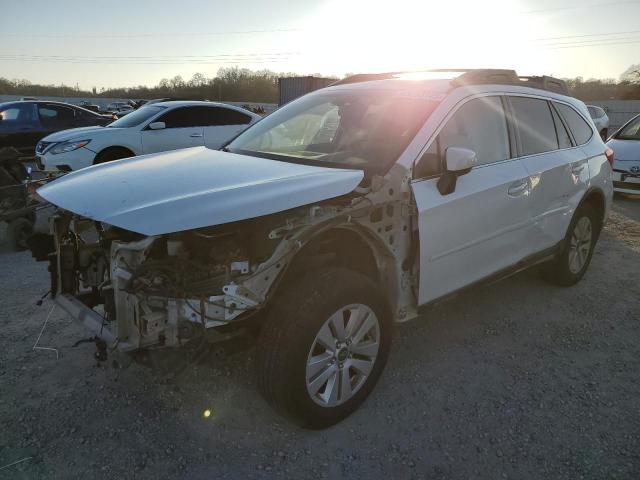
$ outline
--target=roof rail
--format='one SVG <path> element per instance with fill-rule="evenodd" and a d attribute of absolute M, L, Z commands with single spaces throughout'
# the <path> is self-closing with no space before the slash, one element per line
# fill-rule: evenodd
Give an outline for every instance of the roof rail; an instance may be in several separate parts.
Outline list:
<path fill-rule="evenodd" d="M 526 77 L 519 77 L 520 83 L 523 86 L 542 89 L 566 95 L 569 94 L 568 86 L 564 80 L 559 79 L 549 76 L 528 76 Z"/>
<path fill-rule="evenodd" d="M 391 79 L 400 72 L 388 72 L 384 73 L 362 74 L 357 74 L 351 75 L 335 82 L 329 85 L 330 86 L 343 85 L 348 84 L 359 83 L 369 81 L 382 80 Z"/>
<path fill-rule="evenodd" d="M 515 70 L 507 69 L 435 69 L 422 71 L 424 72 L 441 73 L 452 73 L 454 78 L 451 83 L 455 86 L 491 84 L 522 86 L 546 90 L 566 95 L 568 95 L 568 87 L 564 81 L 550 76 L 518 76 Z M 384 80 L 396 78 L 405 75 L 420 72 L 387 72 L 385 73 L 361 74 L 355 74 L 333 83 L 330 86 L 351 84 L 379 80 Z"/>
<path fill-rule="evenodd" d="M 550 76 L 518 76 L 515 70 L 497 69 L 479 69 L 477 70 L 471 70 L 457 77 L 452 83 L 457 86 L 465 85 L 484 84 L 492 84 L 521 86 L 540 89 L 568 95 L 568 87 L 564 81 Z"/>
<path fill-rule="evenodd" d="M 455 86 L 481 84 L 502 84 L 507 83 L 509 84 L 518 82 L 518 77 L 515 70 L 501 69 L 477 69 L 475 70 L 469 70 L 456 78 L 453 82 Z"/>

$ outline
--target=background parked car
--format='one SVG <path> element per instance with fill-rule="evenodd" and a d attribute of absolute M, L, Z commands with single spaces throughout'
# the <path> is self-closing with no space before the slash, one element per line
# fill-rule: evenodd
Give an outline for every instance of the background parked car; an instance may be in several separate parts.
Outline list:
<path fill-rule="evenodd" d="M 588 105 L 587 107 L 590 115 L 593 120 L 600 135 L 603 140 L 607 139 L 608 134 L 609 122 L 609 118 L 604 109 L 600 107 L 592 105 Z"/>
<path fill-rule="evenodd" d="M 95 164 L 138 155 L 190 147 L 203 146 L 213 149 L 218 149 L 249 126 L 259 120 L 260 116 L 235 106 L 211 102 L 173 101 L 146 105 L 105 127 L 74 129 L 56 133 L 43 139 L 36 148 L 37 157 L 36 164 L 42 170 L 60 170 L 64 171 L 77 170 Z"/>
<path fill-rule="evenodd" d="M 0 147 L 13 147 L 19 150 L 24 156 L 33 156 L 34 150 L 39 140 L 50 134 L 61 130 L 78 127 L 105 125 L 113 121 L 113 117 L 109 115 L 102 115 L 77 106 L 59 102 L 39 101 L 20 101 L 0 103 Z"/>
<path fill-rule="evenodd" d="M 611 136 L 607 144 L 614 152 L 613 173 L 613 177 L 614 191 L 623 193 L 640 195 L 640 114 L 630 120 Z"/>
<path fill-rule="evenodd" d="M 107 105 L 106 112 L 109 113 L 114 114 L 119 117 L 123 116 L 129 113 L 135 109 L 127 102 L 114 102 Z"/>
<path fill-rule="evenodd" d="M 97 105 L 85 100 L 79 102 L 78 106 L 97 113 L 100 113 L 100 107 Z"/>

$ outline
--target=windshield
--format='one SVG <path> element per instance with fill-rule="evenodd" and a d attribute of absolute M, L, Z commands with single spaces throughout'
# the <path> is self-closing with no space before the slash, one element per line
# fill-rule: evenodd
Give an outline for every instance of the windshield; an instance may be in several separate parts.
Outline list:
<path fill-rule="evenodd" d="M 620 131 L 616 136 L 616 138 L 621 139 L 636 140 L 640 140 L 640 116 L 638 116 L 627 125 L 623 128 Z"/>
<path fill-rule="evenodd" d="M 109 124 L 107 127 L 112 128 L 125 128 L 137 126 L 149 119 L 167 107 L 153 105 L 155 106 L 144 106 Z"/>
<path fill-rule="evenodd" d="M 276 111 L 239 136 L 226 147 L 228 151 L 296 163 L 360 169 L 373 173 L 385 173 L 401 154 L 434 109 L 438 102 L 424 97 L 424 90 L 419 96 L 412 92 L 392 90 L 359 90 L 332 90 L 303 97 Z"/>

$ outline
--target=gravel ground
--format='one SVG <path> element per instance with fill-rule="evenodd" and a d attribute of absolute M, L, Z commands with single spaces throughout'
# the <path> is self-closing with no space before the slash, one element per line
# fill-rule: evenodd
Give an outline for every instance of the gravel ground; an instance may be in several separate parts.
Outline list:
<path fill-rule="evenodd" d="M 51 305 L 36 306 L 37 298 L 48 289 L 46 265 L 32 261 L 28 253 L 9 253 L 5 244 L 0 247 L 0 468 L 24 458 L 20 464 L 0 469 L 0 478 L 22 479 L 45 478 L 183 478 L 187 479 L 236 478 L 393 478 L 640 479 L 640 285 L 640 199 L 616 198 L 613 214 L 599 242 L 590 270 L 579 285 L 565 290 L 544 284 L 534 270 L 474 291 L 439 306 L 422 319 L 397 327 L 388 367 L 371 397 L 351 418 L 325 431 L 303 431 L 281 420 L 258 396 L 252 374 L 252 350 L 197 365 L 175 379 L 135 364 L 126 369 L 96 368 L 92 359 L 93 345 L 70 346 L 86 333 L 58 310 L 53 313 L 39 343 L 59 350 L 31 350 Z M 212 413 L 208 419 L 202 413 L 208 408 Z"/>

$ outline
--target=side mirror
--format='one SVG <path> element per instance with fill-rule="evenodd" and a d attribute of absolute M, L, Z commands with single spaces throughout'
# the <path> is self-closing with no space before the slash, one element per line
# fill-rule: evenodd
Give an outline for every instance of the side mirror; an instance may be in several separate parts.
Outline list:
<path fill-rule="evenodd" d="M 466 148 L 456 147 L 449 147 L 446 151 L 446 167 L 448 172 L 454 172 L 458 176 L 468 173 L 472 167 L 476 165 L 476 153 L 472 150 Z"/>
<path fill-rule="evenodd" d="M 446 149 L 445 157 L 446 171 L 442 174 L 437 183 L 438 189 L 442 195 L 446 195 L 454 193 L 458 177 L 467 173 L 476 165 L 476 152 L 470 149 L 459 147 L 450 147 Z"/>
<path fill-rule="evenodd" d="M 153 122 L 149 124 L 148 127 L 151 130 L 159 130 L 167 128 L 165 122 Z"/>

